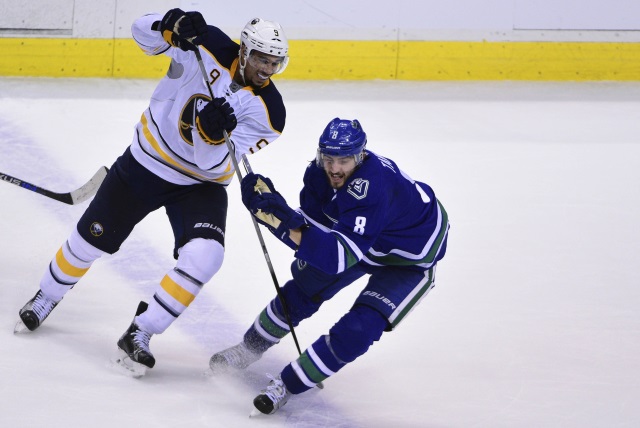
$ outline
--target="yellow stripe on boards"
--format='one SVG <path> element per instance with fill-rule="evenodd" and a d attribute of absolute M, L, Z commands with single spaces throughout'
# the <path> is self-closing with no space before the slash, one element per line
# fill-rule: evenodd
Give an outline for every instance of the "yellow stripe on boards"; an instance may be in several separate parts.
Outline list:
<path fill-rule="evenodd" d="M 640 80 L 640 43 L 571 43 L 535 42 L 401 42 L 398 68 L 399 72 L 398 79 L 405 80 L 545 80 L 549 81 L 610 80 Z"/>
<path fill-rule="evenodd" d="M 290 62 L 286 71 L 274 79 L 327 80 L 526 80 L 566 81 L 597 80 L 640 81 L 640 43 L 575 42 L 397 41 L 355 41 L 291 40 L 290 45 Z M 166 55 L 148 56 L 130 39 L 88 39 L 0 38 L 0 48 L 4 54 L 0 65 L 0 76 L 157 78 L 164 76 L 170 62 Z"/>
<path fill-rule="evenodd" d="M 186 307 L 195 299 L 195 295 L 191 293 L 183 288 L 177 283 L 167 275 L 165 275 L 160 283 L 163 289 L 172 297 L 177 301 Z"/>
<path fill-rule="evenodd" d="M 168 69 L 170 62 L 169 57 L 163 54 L 155 55 L 151 56 L 144 53 L 136 43 L 131 39 L 115 39 L 113 59 L 114 63 L 113 70 L 114 70 L 113 77 L 122 78 L 149 78 L 158 79 L 164 76 Z"/>
<path fill-rule="evenodd" d="M 47 38 L 0 38 L 0 49 L 3 53 L 3 59 L 0 63 L 0 76 L 56 77 L 91 77 L 160 78 L 165 74 L 169 64 L 169 59 L 166 55 L 147 56 L 132 39 L 69 39 Z"/>
<path fill-rule="evenodd" d="M 290 58 L 288 67 L 283 74 L 276 77 L 278 79 L 327 80 L 350 80 L 395 79 L 397 75 L 398 47 L 397 42 L 389 41 L 297 41 L 290 41 L 289 54 Z"/>
<path fill-rule="evenodd" d="M 3 59 L 0 63 L 0 75 L 25 76 L 68 77 L 113 77 L 113 39 L 81 39 L 27 38 L 23 39 L 5 38 L 0 38 L 0 51 L 2 51 Z"/>
<path fill-rule="evenodd" d="M 78 278 L 82 277 L 90 268 L 79 268 L 74 266 L 70 263 L 68 261 L 64 256 L 63 251 L 61 247 L 56 254 L 56 263 L 60 269 L 65 275 Z"/>

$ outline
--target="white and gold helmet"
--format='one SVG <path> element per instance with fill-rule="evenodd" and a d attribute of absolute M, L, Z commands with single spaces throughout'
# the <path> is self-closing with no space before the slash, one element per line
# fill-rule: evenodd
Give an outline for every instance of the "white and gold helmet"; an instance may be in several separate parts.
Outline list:
<path fill-rule="evenodd" d="M 240 65 L 242 74 L 252 50 L 255 50 L 270 55 L 284 58 L 276 72 L 276 74 L 282 73 L 287 66 L 289 58 L 288 55 L 288 41 L 280 24 L 259 18 L 254 18 L 246 24 L 241 33 L 241 44 L 247 48 L 243 53 L 241 46 L 240 55 Z"/>

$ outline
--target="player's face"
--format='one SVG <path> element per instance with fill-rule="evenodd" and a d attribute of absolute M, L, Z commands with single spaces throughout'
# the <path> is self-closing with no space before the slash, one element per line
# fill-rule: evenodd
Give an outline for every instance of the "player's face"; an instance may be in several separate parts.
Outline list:
<path fill-rule="evenodd" d="M 353 173 L 356 167 L 356 160 L 354 156 L 337 157 L 336 156 L 322 155 L 322 164 L 330 184 L 334 189 L 338 189 L 342 187 Z"/>
<path fill-rule="evenodd" d="M 283 66 L 284 57 L 279 57 L 252 50 L 250 54 L 245 67 L 244 74 L 246 84 L 258 88 L 262 86 L 272 75 L 277 73 Z"/>

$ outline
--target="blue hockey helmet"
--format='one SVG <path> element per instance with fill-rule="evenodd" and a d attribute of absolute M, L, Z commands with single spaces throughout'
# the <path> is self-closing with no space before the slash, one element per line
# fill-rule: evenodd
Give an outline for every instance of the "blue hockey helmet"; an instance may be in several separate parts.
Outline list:
<path fill-rule="evenodd" d="M 343 120 L 335 117 L 325 128 L 319 139 L 319 146 L 317 152 L 317 162 L 319 167 L 322 167 L 322 156 L 326 155 L 339 157 L 354 156 L 357 165 L 362 161 L 367 140 L 366 134 L 362 128 L 358 120 Z"/>

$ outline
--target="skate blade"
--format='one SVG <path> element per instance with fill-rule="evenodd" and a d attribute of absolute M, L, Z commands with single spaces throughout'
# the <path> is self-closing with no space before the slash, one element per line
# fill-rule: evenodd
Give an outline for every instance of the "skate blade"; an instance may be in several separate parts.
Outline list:
<path fill-rule="evenodd" d="M 249 418 L 254 418 L 259 417 L 263 415 L 265 415 L 256 408 L 255 407 L 250 411 L 249 416 Z"/>
<path fill-rule="evenodd" d="M 14 328 L 14 334 L 18 334 L 27 333 L 30 331 L 22 321 L 23 320 L 19 320 L 16 324 Z"/>
<path fill-rule="evenodd" d="M 113 367 L 122 373 L 135 378 L 139 378 L 143 377 L 146 373 L 147 367 L 143 365 L 132 360 L 122 349 L 118 348 L 118 353 L 110 359 Z"/>

